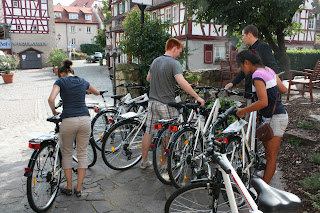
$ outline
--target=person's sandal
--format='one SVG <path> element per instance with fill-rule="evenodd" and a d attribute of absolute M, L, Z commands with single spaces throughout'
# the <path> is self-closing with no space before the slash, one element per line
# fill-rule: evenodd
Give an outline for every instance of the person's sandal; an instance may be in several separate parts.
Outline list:
<path fill-rule="evenodd" d="M 72 189 L 69 189 L 62 187 L 61 186 L 60 191 L 64 194 L 70 196 L 72 195 Z"/>
<path fill-rule="evenodd" d="M 79 191 L 76 190 L 76 188 L 74 188 L 74 193 L 77 197 L 81 197 L 81 190 Z"/>

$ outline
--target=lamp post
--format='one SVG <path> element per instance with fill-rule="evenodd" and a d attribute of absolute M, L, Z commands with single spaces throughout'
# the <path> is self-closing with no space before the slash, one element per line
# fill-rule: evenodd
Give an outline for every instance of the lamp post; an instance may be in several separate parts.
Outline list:
<path fill-rule="evenodd" d="M 108 50 L 109 51 L 108 56 L 113 58 L 113 94 L 116 95 L 116 58 L 119 57 L 122 49 L 121 46 L 116 47 L 113 49 L 113 53 L 111 55 L 111 50 L 107 45 L 106 50 Z M 116 105 L 116 99 L 114 99 L 114 105 Z"/>

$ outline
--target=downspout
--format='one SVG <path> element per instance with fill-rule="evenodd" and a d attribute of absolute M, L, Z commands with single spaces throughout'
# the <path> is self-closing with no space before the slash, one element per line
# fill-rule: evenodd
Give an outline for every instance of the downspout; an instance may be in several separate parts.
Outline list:
<path fill-rule="evenodd" d="M 186 48 L 188 54 L 189 51 L 188 50 L 188 10 L 187 8 L 189 7 L 185 6 L 185 11 L 186 9 L 185 14 L 185 32 L 186 46 L 185 44 Z M 186 70 L 190 71 L 189 70 L 188 61 L 189 55 L 187 55 L 186 60 Z"/>

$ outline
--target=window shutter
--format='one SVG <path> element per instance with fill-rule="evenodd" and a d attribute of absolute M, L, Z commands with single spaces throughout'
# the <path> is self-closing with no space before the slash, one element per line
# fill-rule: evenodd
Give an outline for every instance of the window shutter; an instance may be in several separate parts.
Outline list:
<path fill-rule="evenodd" d="M 208 64 L 209 63 L 213 63 L 213 44 L 204 44 L 204 63 Z"/>

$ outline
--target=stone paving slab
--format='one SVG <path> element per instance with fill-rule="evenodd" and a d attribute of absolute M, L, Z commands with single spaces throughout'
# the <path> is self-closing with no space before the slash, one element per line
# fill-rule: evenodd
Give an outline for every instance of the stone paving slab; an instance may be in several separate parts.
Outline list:
<path fill-rule="evenodd" d="M 43 68 L 45 69 L 25 70 L 21 70 L 15 74 L 15 82 L 12 84 L 5 84 L 0 81 L 0 151 L 0 212 L 33 212 L 30 208 L 27 200 L 26 191 L 26 179 L 23 175 L 32 152 L 28 147 L 29 133 L 34 132 L 39 132 L 48 133 L 53 130 L 54 125 L 44 120 L 51 114 L 47 101 L 53 84 L 57 78 L 52 72 L 52 68 Z M 157 179 L 152 169 L 141 170 L 138 165 L 126 171 L 115 171 L 107 167 L 103 162 L 100 154 L 98 151 L 98 159 L 95 166 L 87 170 L 87 174 L 84 181 L 82 197 L 68 196 L 59 193 L 52 207 L 48 212 L 55 213 L 107 212 L 118 213 L 157 213 L 163 212 L 165 201 L 176 189 L 172 186 L 164 185 Z M 112 90 L 112 86 L 106 66 L 99 66 L 99 64 L 87 64 L 83 61 L 76 61 L 73 65 L 76 75 L 83 77 L 99 90 L 109 90 L 111 96 Z M 101 98 L 96 96 L 87 96 L 87 102 L 102 102 Z M 276 182 L 279 186 L 281 175 L 280 177 L 278 172 Z M 113 100 L 108 97 L 108 104 L 112 106 Z M 77 176 L 73 175 L 75 180 Z"/>

